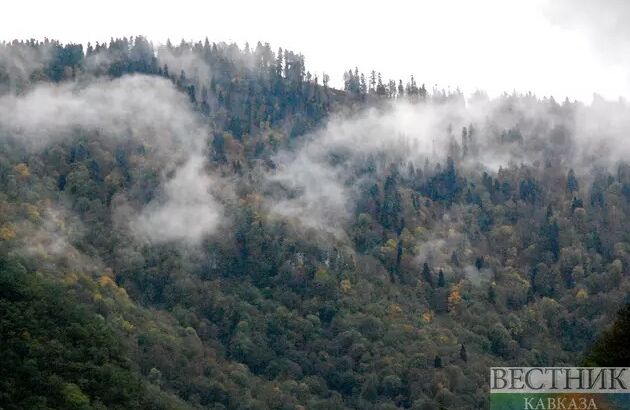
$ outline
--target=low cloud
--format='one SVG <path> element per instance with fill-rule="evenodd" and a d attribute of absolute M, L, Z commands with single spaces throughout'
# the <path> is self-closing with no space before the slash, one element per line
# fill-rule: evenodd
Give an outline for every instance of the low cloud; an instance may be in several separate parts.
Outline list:
<path fill-rule="evenodd" d="M 470 265 L 464 267 L 463 272 L 467 280 L 468 280 L 474 285 L 479 286 L 483 284 L 491 282 L 493 277 L 492 271 L 489 269 L 483 269 L 479 270 L 476 266 Z"/>
<path fill-rule="evenodd" d="M 160 163 L 165 175 L 175 169 L 175 176 L 171 179 L 164 177 L 163 195 L 141 212 L 139 219 L 130 218 L 137 232 L 150 236 L 151 242 L 182 241 L 189 243 L 198 241 L 206 234 L 213 233 L 223 208 L 208 190 L 214 181 L 204 168 L 202 155 L 209 132 L 192 109 L 186 96 L 177 90 L 169 80 L 153 76 L 132 75 L 110 80 L 96 80 L 86 85 L 74 82 L 56 85 L 42 84 L 22 95 L 11 94 L 0 97 L 0 135 L 7 135 L 34 150 L 40 150 L 51 144 L 71 138 L 78 131 L 87 133 L 88 137 L 117 142 L 127 140 L 139 141 L 152 151 L 151 155 Z"/>
<path fill-rule="evenodd" d="M 159 243 L 173 241 L 183 241 L 192 244 L 197 243 L 202 240 L 204 236 L 215 231 L 222 221 L 222 207 L 209 191 L 214 184 L 213 178 L 204 170 L 204 159 L 200 156 L 193 156 L 182 166 L 178 168 L 173 178 L 163 184 L 162 194 L 143 209 L 137 219 L 133 221 L 131 225 L 136 234 L 154 243 Z"/>
<path fill-rule="evenodd" d="M 403 169 L 411 161 L 418 170 L 428 161 L 431 173 L 438 162 L 444 165 L 448 156 L 455 158 L 459 169 L 474 172 L 497 172 L 499 168 L 531 164 L 542 166 L 551 163 L 575 169 L 578 174 L 588 174 L 595 167 L 611 167 L 630 155 L 625 139 L 630 131 L 630 108 L 624 101 L 610 102 L 597 98 L 590 106 L 577 103 L 558 103 L 550 99 L 540 100 L 531 95 L 504 95 L 496 99 L 472 98 L 465 102 L 460 97 L 414 105 L 398 101 L 379 108 L 369 108 L 350 116 L 339 115 L 331 118 L 322 128 L 303 137 L 303 142 L 293 149 L 281 151 L 274 159 L 276 167 L 267 177 L 268 189 L 267 206 L 273 214 L 297 220 L 306 227 L 337 233 L 354 210 L 359 187 L 366 177 L 366 167 L 376 167 L 371 173 L 383 176 L 393 165 Z M 462 127 L 467 127 L 467 137 L 462 137 Z M 469 134 L 471 123 L 474 129 L 473 136 Z"/>
<path fill-rule="evenodd" d="M 0 94 L 20 89 L 26 85 L 34 73 L 42 72 L 52 57 L 52 50 L 51 46 L 47 46 L 31 47 L 25 44 L 21 46 L 14 46 L 10 44 L 0 44 L 0 75 L 5 77 L 0 84 Z"/>
<path fill-rule="evenodd" d="M 7 95 L 0 98 L 0 129 L 36 149 L 67 138 L 76 130 L 94 132 L 101 138 L 121 139 L 130 138 L 138 139 L 149 146 L 154 146 L 164 154 L 174 147 L 180 146 L 189 151 L 195 151 L 201 148 L 208 132 L 200 125 L 185 96 L 176 89 L 169 80 L 153 76 L 133 75 L 111 80 L 98 80 L 85 85 L 73 82 L 56 85 L 42 84 L 22 95 Z"/>
<path fill-rule="evenodd" d="M 19 249 L 20 253 L 30 258 L 37 258 L 40 262 L 40 269 L 48 270 L 51 274 L 58 274 L 58 268 L 62 267 L 66 272 L 96 272 L 103 269 L 102 261 L 96 257 L 87 255 L 76 248 L 74 244 L 81 241 L 85 234 L 85 228 L 77 216 L 62 207 L 56 206 L 47 206 L 41 210 L 37 223 L 24 220 L 18 228 L 23 239 Z"/>
<path fill-rule="evenodd" d="M 158 62 L 161 68 L 167 65 L 170 76 L 179 77 L 183 70 L 188 79 L 193 81 L 198 84 L 208 87 L 211 80 L 211 70 L 207 63 L 196 53 L 191 49 L 187 47 L 179 49 L 170 49 L 165 46 L 160 46 L 157 51 Z"/>
<path fill-rule="evenodd" d="M 300 221 L 305 227 L 321 229 L 332 232 L 338 232 L 340 223 L 353 211 L 351 201 L 360 182 L 355 176 L 363 163 L 371 156 L 384 156 L 401 160 L 411 155 L 415 158 L 425 157 L 431 154 L 435 144 L 440 145 L 442 141 L 433 139 L 432 130 L 437 126 L 433 121 L 440 119 L 428 113 L 425 121 L 413 121 L 411 105 L 401 104 L 383 110 L 370 109 L 348 118 L 339 115 L 330 120 L 324 128 L 304 137 L 305 142 L 294 151 L 282 151 L 273 159 L 278 168 L 267 177 L 273 194 L 268 202 L 268 207 L 272 213 Z"/>

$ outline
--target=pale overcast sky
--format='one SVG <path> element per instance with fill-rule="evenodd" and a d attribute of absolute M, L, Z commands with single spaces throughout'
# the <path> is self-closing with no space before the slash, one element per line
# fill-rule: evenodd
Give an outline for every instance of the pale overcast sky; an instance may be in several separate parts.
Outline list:
<path fill-rule="evenodd" d="M 76 0 L 37 1 L 22 0 L 4 2 L 0 19 L 0 40 L 46 37 L 82 43 L 109 40 L 110 37 L 144 35 L 155 43 L 208 38 L 212 41 L 234 41 L 242 45 L 248 40 L 252 46 L 258 41 L 269 42 L 275 50 L 280 46 L 304 53 L 309 70 L 315 73 L 327 72 L 336 85 L 340 85 L 343 71 L 356 65 L 367 74 L 372 68 L 383 73 L 384 78 L 407 79 L 411 73 L 430 90 L 435 83 L 441 88 L 460 87 L 467 95 L 480 88 L 493 95 L 506 91 L 531 91 L 540 96 L 553 95 L 558 101 L 568 97 L 590 102 L 593 91 L 613 100 L 620 96 L 630 97 L 630 60 L 624 56 L 629 54 L 630 32 L 626 27 L 630 14 L 629 0 L 486 0 L 376 1 L 320 0 L 315 2 L 266 0 L 195 1 L 185 0 L 166 2 L 143 0 L 80 1 Z"/>

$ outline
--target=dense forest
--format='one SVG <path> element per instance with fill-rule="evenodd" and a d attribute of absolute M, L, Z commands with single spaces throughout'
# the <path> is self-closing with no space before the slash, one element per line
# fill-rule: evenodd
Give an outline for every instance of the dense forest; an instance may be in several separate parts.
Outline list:
<path fill-rule="evenodd" d="M 139 36 L 83 46 L 47 40 L 0 43 L 0 409 L 476 409 L 489 407 L 489 366 L 629 365 L 630 288 L 630 165 L 629 158 L 630 106 L 596 97 L 591 105 L 514 93 L 491 98 L 479 91 L 466 98 L 459 90 L 428 89 L 415 78 L 391 80 L 374 71 L 364 74 L 354 67 L 343 74 L 343 90 L 331 87 L 329 75 L 311 75 L 301 54 L 259 43 L 255 46 L 205 42 L 156 45 Z"/>

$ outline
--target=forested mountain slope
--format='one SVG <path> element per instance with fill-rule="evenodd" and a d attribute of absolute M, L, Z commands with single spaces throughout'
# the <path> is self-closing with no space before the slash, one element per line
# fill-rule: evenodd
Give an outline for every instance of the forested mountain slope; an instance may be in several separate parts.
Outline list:
<path fill-rule="evenodd" d="M 514 94 L 491 99 L 479 92 L 466 101 L 461 92 L 429 91 L 412 77 L 408 82 L 385 80 L 374 71 L 366 76 L 353 69 L 344 74 L 345 90 L 331 89 L 327 79 L 308 74 L 302 55 L 260 44 L 253 48 L 205 41 L 155 47 L 142 37 L 89 46 L 31 41 L 0 44 L 0 409 L 257 408 L 467 409 L 488 407 L 488 367 L 497 365 L 554 366 L 601 360 L 601 341 L 589 357 L 590 347 L 630 299 L 630 166 L 627 162 L 630 109 L 625 102 L 594 101 L 592 105 Z"/>

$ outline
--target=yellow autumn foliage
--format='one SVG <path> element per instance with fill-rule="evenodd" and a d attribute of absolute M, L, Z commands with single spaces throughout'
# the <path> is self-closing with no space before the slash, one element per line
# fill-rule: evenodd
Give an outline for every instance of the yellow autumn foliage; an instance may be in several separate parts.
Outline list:
<path fill-rule="evenodd" d="M 123 319 L 121 323 L 121 327 L 124 328 L 122 329 L 129 333 L 134 330 L 134 325 L 128 321 Z"/>
<path fill-rule="evenodd" d="M 25 204 L 25 208 L 29 219 L 33 221 L 36 221 L 40 219 L 40 214 L 38 209 L 37 206 L 30 204 Z"/>
<path fill-rule="evenodd" d="M 0 239 L 6 241 L 13 239 L 16 235 L 16 234 L 15 230 L 11 227 L 7 225 L 4 225 L 4 226 L 0 228 Z"/>
<path fill-rule="evenodd" d="M 25 178 L 29 176 L 30 176 L 30 172 L 29 168 L 26 164 L 22 163 L 15 165 L 14 169 L 21 177 Z"/>
<path fill-rule="evenodd" d="M 115 283 L 112 278 L 106 275 L 102 275 L 99 279 L 99 285 L 103 287 L 108 286 L 110 286 L 117 287 Z"/>
<path fill-rule="evenodd" d="M 461 294 L 460 283 L 456 283 L 452 288 L 450 294 L 449 292 L 448 300 L 448 304 L 449 310 L 452 310 L 461 300 Z"/>
<path fill-rule="evenodd" d="M 78 277 L 76 273 L 68 273 L 64 276 L 63 281 L 66 285 L 72 285 L 78 282 Z"/>
<path fill-rule="evenodd" d="M 314 277 L 315 282 L 322 284 L 328 282 L 331 278 L 330 272 L 325 267 L 321 266 L 317 270 L 314 276 Z"/>
<path fill-rule="evenodd" d="M 117 291 L 119 295 L 125 298 L 128 298 L 128 295 L 125 288 L 121 287 L 117 287 Z"/>
<path fill-rule="evenodd" d="M 588 296 L 588 292 L 583 288 L 582 288 L 577 292 L 576 297 L 579 300 L 583 300 L 587 298 Z"/>
<path fill-rule="evenodd" d="M 431 311 L 427 311 L 422 314 L 422 318 L 423 322 L 428 324 L 432 322 L 433 318 L 433 315 Z"/>
<path fill-rule="evenodd" d="M 397 241 L 393 239 L 389 239 L 384 246 L 392 249 L 396 249 L 397 247 Z"/>
<path fill-rule="evenodd" d="M 394 303 L 389 306 L 389 310 L 390 314 L 394 314 L 397 315 L 401 313 L 402 313 L 402 309 L 399 304 Z"/>
<path fill-rule="evenodd" d="M 348 279 L 343 279 L 340 283 L 340 287 L 343 293 L 348 293 L 350 292 L 352 288 L 351 283 Z"/>

